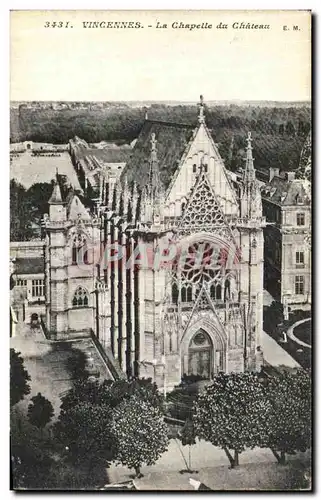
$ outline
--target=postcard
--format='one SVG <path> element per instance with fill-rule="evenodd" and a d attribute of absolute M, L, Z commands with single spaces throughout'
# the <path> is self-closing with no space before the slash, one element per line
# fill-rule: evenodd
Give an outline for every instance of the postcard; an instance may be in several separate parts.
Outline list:
<path fill-rule="evenodd" d="M 311 11 L 250 11 L 198 10 L 156 11 L 15 10 L 10 13 L 10 394 L 11 490 L 24 490 L 275 491 L 311 490 L 312 406 L 311 378 L 312 334 L 311 232 L 312 228 Z"/>

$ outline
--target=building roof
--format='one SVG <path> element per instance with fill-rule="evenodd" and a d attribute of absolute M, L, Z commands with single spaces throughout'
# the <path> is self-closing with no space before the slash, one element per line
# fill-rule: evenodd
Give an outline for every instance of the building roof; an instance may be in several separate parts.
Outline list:
<path fill-rule="evenodd" d="M 262 198 L 282 206 L 310 205 L 311 199 L 311 189 L 309 181 L 298 179 L 290 180 L 276 176 L 267 184 L 261 189 Z"/>
<path fill-rule="evenodd" d="M 86 148 L 81 148 L 80 154 L 80 158 L 95 157 L 98 162 L 109 163 L 122 163 L 127 162 L 133 149 L 129 146 L 125 147 L 117 147 L 119 148 L 112 147 L 108 147 L 100 149 L 96 148 L 84 149 Z"/>
<path fill-rule="evenodd" d="M 167 188 L 190 139 L 196 126 L 183 124 L 146 120 L 136 142 L 131 155 L 122 173 L 122 177 L 126 175 L 129 183 L 135 181 L 138 186 L 142 187 L 148 183 L 150 165 L 149 165 L 151 145 L 151 139 L 153 132 L 157 140 L 157 150 L 158 166 L 160 174 L 160 179 L 165 188 Z"/>
<path fill-rule="evenodd" d="M 58 204 L 58 205 L 62 204 L 62 199 L 60 187 L 58 182 L 56 178 L 56 180 L 54 186 L 53 191 L 48 203 L 52 205 L 54 204 Z"/>
<path fill-rule="evenodd" d="M 72 221 L 75 220 L 79 219 L 91 221 L 91 218 L 88 212 L 85 207 L 76 194 L 72 194 L 68 197 L 67 206 L 67 218 Z"/>
<path fill-rule="evenodd" d="M 44 273 L 44 269 L 45 267 L 44 262 L 44 258 L 42 257 L 30 258 L 32 257 L 27 257 L 25 258 L 16 258 L 14 264 L 15 270 L 15 274 L 19 275 L 36 274 Z"/>
<path fill-rule="evenodd" d="M 129 158 L 132 151 L 132 147 L 130 145 L 126 144 L 119 146 L 115 144 L 111 143 L 101 143 L 97 145 L 89 145 L 83 140 L 77 137 L 70 141 L 75 152 L 76 152 L 77 160 L 86 164 L 91 164 L 96 162 L 104 164 L 109 163 L 123 163 L 127 162 Z"/>

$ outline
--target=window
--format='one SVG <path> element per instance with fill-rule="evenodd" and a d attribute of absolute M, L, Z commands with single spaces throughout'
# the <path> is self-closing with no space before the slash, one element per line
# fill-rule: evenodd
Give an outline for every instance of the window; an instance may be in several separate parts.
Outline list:
<path fill-rule="evenodd" d="M 304 294 L 304 276 L 295 276 L 295 293 L 296 295 L 300 295 Z"/>
<path fill-rule="evenodd" d="M 297 216 L 297 225 L 300 226 L 304 226 L 305 224 L 305 214 L 303 213 L 298 213 Z"/>
<path fill-rule="evenodd" d="M 179 295 L 178 291 L 178 287 L 176 283 L 173 283 L 172 288 L 172 302 L 175 304 L 179 303 L 178 302 L 178 295 Z"/>
<path fill-rule="evenodd" d="M 44 280 L 40 279 L 36 279 L 38 280 L 32 280 L 32 297 L 43 297 L 44 295 Z"/>
<path fill-rule="evenodd" d="M 26 287 L 27 285 L 27 280 L 23 279 L 17 279 L 16 282 L 16 286 L 19 287 Z"/>
<path fill-rule="evenodd" d="M 89 300 L 88 299 L 88 293 L 84 288 L 80 287 L 78 287 L 74 295 L 72 303 L 73 307 L 87 307 L 88 305 Z"/>
<path fill-rule="evenodd" d="M 221 285 L 216 285 L 212 284 L 210 288 L 210 295 L 212 299 L 217 300 L 221 300 Z"/>
<path fill-rule="evenodd" d="M 72 252 L 72 265 L 81 264 L 88 264 L 88 256 L 87 243 L 85 238 L 83 234 L 79 234 L 74 237 L 73 241 Z"/>
<path fill-rule="evenodd" d="M 208 166 L 206 163 L 203 167 L 205 173 L 209 172 L 208 171 Z"/>
<path fill-rule="evenodd" d="M 296 254 L 296 267 L 304 267 L 304 252 L 302 251 L 297 251 Z"/>
<path fill-rule="evenodd" d="M 197 169 L 197 168 L 196 164 L 193 164 L 193 173 L 196 173 Z"/>
<path fill-rule="evenodd" d="M 186 286 L 188 287 L 183 287 L 181 290 L 181 301 L 184 302 L 192 302 L 193 298 L 192 293 L 192 286 Z"/>

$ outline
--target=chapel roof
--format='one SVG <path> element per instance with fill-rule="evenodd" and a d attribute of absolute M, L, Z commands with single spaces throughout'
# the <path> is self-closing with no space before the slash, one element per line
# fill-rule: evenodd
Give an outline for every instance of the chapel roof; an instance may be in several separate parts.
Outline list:
<path fill-rule="evenodd" d="M 182 156 L 193 134 L 195 126 L 191 125 L 158 121 L 150 120 L 146 120 L 143 126 L 133 149 L 131 156 L 126 165 L 122 173 L 122 177 L 127 177 L 129 184 L 135 181 L 138 186 L 142 187 L 147 184 L 149 180 L 150 160 L 150 153 L 152 134 L 155 134 L 157 141 L 157 151 L 158 165 L 160 176 L 160 180 L 164 187 L 167 188 Z"/>

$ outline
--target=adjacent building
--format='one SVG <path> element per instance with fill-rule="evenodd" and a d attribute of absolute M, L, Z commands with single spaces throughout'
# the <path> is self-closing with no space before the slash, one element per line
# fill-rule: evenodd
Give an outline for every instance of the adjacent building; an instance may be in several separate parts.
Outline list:
<path fill-rule="evenodd" d="M 10 242 L 10 258 L 12 265 L 12 279 L 13 285 L 11 293 L 11 306 L 18 321 L 30 323 L 32 314 L 37 314 L 39 318 L 45 313 L 45 271 L 44 248 L 44 241 L 40 240 L 34 241 Z"/>
<path fill-rule="evenodd" d="M 296 172 L 285 172 L 281 174 L 278 169 L 271 169 L 269 181 L 261 188 L 263 207 L 263 212 L 268 223 L 264 231 L 265 245 L 264 243 L 265 286 L 275 299 L 279 301 L 285 306 L 290 306 L 292 310 L 297 309 L 309 309 L 311 305 L 311 213 L 311 185 L 309 179 L 296 179 Z"/>

